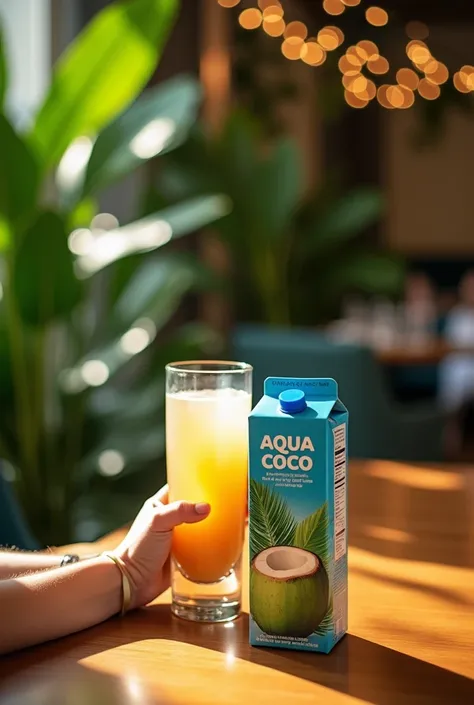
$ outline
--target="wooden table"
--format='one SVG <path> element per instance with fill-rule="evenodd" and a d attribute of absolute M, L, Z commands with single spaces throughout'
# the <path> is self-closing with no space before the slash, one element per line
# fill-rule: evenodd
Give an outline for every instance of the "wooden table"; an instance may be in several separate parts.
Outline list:
<path fill-rule="evenodd" d="M 474 356 L 474 349 L 470 347 L 461 348 L 450 345 L 441 339 L 436 339 L 419 345 L 395 345 L 390 347 L 375 349 L 374 353 L 377 359 L 383 364 L 396 367 L 411 366 L 432 366 L 437 365 L 443 361 L 448 355 L 455 354 L 465 354 Z"/>
<path fill-rule="evenodd" d="M 237 622 L 227 625 L 196 625 L 171 617 L 167 594 L 155 604 L 73 636 L 1 659 L 0 668 L 0 705 L 127 705 L 159 703 L 174 705 L 248 705 L 343 704 L 370 703 L 374 705 L 470 705 L 474 700 L 474 471 L 468 468 L 413 466 L 389 462 L 355 462 L 351 464 L 350 529 L 350 632 L 329 656 L 249 647 L 247 640 L 247 597 L 244 604 L 245 612 Z"/>

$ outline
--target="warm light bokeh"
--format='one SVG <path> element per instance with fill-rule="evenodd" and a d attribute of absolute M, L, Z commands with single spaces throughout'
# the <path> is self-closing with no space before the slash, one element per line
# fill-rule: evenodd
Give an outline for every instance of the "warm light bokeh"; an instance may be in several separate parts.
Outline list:
<path fill-rule="evenodd" d="M 331 15 L 336 15 L 334 16 L 340 15 L 344 12 L 346 8 L 342 1 L 343 0 L 323 0 L 323 7 L 326 12 Z"/>
<path fill-rule="evenodd" d="M 263 24 L 263 29 L 265 33 L 272 37 L 278 37 L 283 35 L 285 31 L 286 26 L 284 20 L 281 18 L 276 21 L 268 21 L 264 19 Z"/>
<path fill-rule="evenodd" d="M 360 98 L 350 91 L 345 90 L 344 96 L 346 101 L 351 107 L 360 109 L 366 107 L 370 101 L 364 100 Z"/>
<path fill-rule="evenodd" d="M 227 8 L 231 8 L 237 6 L 240 2 L 242 0 L 218 0 L 218 2 L 222 7 Z"/>
<path fill-rule="evenodd" d="M 304 43 L 301 49 L 300 57 L 302 61 L 309 65 L 314 66 L 320 66 L 325 62 L 326 58 L 326 52 L 315 40 Z"/>
<path fill-rule="evenodd" d="M 362 56 L 363 52 L 362 52 L 355 46 L 350 46 L 346 52 L 346 57 L 349 63 L 357 68 L 362 67 L 366 60 Z"/>
<path fill-rule="evenodd" d="M 283 55 L 290 60 L 297 60 L 301 58 L 301 52 L 303 44 L 303 40 L 298 38 L 292 37 L 285 40 L 282 44 L 281 50 Z"/>
<path fill-rule="evenodd" d="M 331 26 L 323 27 L 319 32 L 317 38 L 320 45 L 327 51 L 332 51 L 336 49 L 343 43 L 344 39 L 344 34 L 339 28 Z"/>
<path fill-rule="evenodd" d="M 418 93 L 424 98 L 428 100 L 434 100 L 439 97 L 440 93 L 440 89 L 438 85 L 431 83 L 428 79 L 424 78 L 420 80 L 418 88 Z"/>
<path fill-rule="evenodd" d="M 257 29 L 262 23 L 262 13 L 256 8 L 250 8 L 241 12 L 239 16 L 239 22 L 241 26 L 245 29 L 250 30 Z"/>
<path fill-rule="evenodd" d="M 381 27 L 387 24 L 389 20 L 388 13 L 384 9 L 377 6 L 372 6 L 367 9 L 365 14 L 367 22 L 376 27 Z"/>
<path fill-rule="evenodd" d="M 406 23 L 405 31 L 410 40 L 406 46 L 406 53 L 415 68 L 426 75 L 421 79 L 414 69 L 404 68 L 396 70 L 396 84 L 385 84 L 379 87 L 360 73 L 364 64 L 373 75 L 385 75 L 391 70 L 387 59 L 381 55 L 376 44 L 369 40 L 360 40 L 355 45 L 349 46 L 338 62 L 339 69 L 344 76 L 343 82 L 346 92 L 360 100 L 346 99 L 352 107 L 365 107 L 364 102 L 372 100 L 376 97 L 380 105 L 389 109 L 410 107 L 415 101 L 414 91 L 418 91 L 420 96 L 428 100 L 434 100 L 441 95 L 440 87 L 449 81 L 450 71 L 446 65 L 434 57 L 424 40 L 430 36 L 430 30 L 424 22 L 413 20 Z M 287 23 L 284 18 L 285 11 L 280 0 L 258 0 L 258 6 L 245 9 L 239 14 L 239 23 L 244 29 L 253 30 L 261 27 L 268 36 L 276 38 L 284 36 L 280 51 L 286 58 L 293 61 L 300 60 L 313 67 L 321 66 L 327 59 L 327 52 L 335 51 L 342 46 L 345 40 L 345 33 L 337 26 L 323 26 L 314 37 L 308 38 L 309 30 L 304 22 L 297 20 Z M 452 75 L 454 87 L 461 93 L 474 92 L 474 67 L 466 65 Z M 323 0 L 322 7 L 329 15 L 340 16 L 346 9 L 359 6 L 362 0 Z M 389 21 L 389 13 L 382 7 L 372 5 L 365 9 L 366 21 L 376 27 L 384 27 Z M 240 4 L 241 0 L 217 0 L 222 7 L 231 8 Z"/>
<path fill-rule="evenodd" d="M 414 70 L 407 68 L 402 68 L 397 72 L 396 77 L 397 81 L 400 85 L 408 88 L 413 91 L 417 89 L 420 79 Z"/>
<path fill-rule="evenodd" d="M 369 40 L 362 40 L 357 43 L 356 48 L 358 55 L 365 61 L 374 61 L 379 58 L 380 53 L 378 48 L 376 44 Z"/>
<path fill-rule="evenodd" d="M 267 7 L 263 10 L 263 15 L 264 21 L 270 22 L 277 21 L 284 16 L 284 11 L 281 5 L 274 4 Z"/>
<path fill-rule="evenodd" d="M 371 80 L 367 78 L 366 86 L 364 90 L 360 91 L 354 91 L 355 95 L 360 99 L 370 101 L 375 98 L 377 93 L 377 89 L 375 83 Z"/>
<path fill-rule="evenodd" d="M 437 85 L 441 85 L 447 82 L 449 78 L 449 72 L 448 68 L 444 64 L 440 62 L 436 62 L 436 66 L 434 70 L 428 70 L 428 67 L 425 68 L 426 77 L 429 81 Z"/>
<path fill-rule="evenodd" d="M 306 26 L 303 22 L 298 21 L 294 21 L 287 24 L 284 34 L 285 39 L 296 38 L 302 41 L 305 40 L 308 35 L 308 30 Z"/>
<path fill-rule="evenodd" d="M 359 73 L 360 66 L 357 66 L 349 61 L 346 55 L 343 55 L 340 59 L 338 63 L 338 67 L 341 73 L 349 75 L 355 75 Z"/>
<path fill-rule="evenodd" d="M 388 60 L 384 57 L 380 56 L 378 58 L 374 59 L 368 61 L 367 67 L 371 73 L 378 75 L 382 75 L 387 73 L 390 68 Z"/>
<path fill-rule="evenodd" d="M 417 21 L 409 21 L 406 26 L 406 32 L 407 36 L 414 40 L 422 40 L 428 38 L 429 34 L 429 29 L 425 23 Z"/>
<path fill-rule="evenodd" d="M 387 92 L 390 87 L 388 84 L 384 84 L 378 88 L 377 93 L 377 99 L 381 106 L 388 109 L 393 109 L 393 105 L 389 101 L 387 96 Z"/>

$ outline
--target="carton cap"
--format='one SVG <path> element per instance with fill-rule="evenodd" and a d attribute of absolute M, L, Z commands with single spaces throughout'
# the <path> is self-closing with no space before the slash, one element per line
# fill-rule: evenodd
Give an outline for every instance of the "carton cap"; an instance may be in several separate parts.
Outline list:
<path fill-rule="evenodd" d="M 289 389 L 280 393 L 278 397 L 280 404 L 280 408 L 282 412 L 290 414 L 299 413 L 305 410 L 307 406 L 305 393 L 301 390 L 297 389 Z"/>

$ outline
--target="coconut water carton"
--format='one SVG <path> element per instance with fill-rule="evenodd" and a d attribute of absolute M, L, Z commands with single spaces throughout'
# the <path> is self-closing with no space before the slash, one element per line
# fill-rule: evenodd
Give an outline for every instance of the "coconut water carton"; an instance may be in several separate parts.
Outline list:
<path fill-rule="evenodd" d="M 347 631 L 347 440 L 348 412 L 338 397 L 337 383 L 332 379 L 292 378 L 267 378 L 264 387 L 264 395 L 249 416 L 249 474 L 250 606 L 250 644 L 328 653 Z"/>

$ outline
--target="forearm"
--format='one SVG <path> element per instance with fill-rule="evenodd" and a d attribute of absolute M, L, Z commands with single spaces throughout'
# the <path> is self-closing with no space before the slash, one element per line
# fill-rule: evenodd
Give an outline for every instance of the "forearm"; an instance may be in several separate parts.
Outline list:
<path fill-rule="evenodd" d="M 28 573 L 32 573 L 59 567 L 62 557 L 52 553 L 11 551 L 2 551 L 0 554 L 0 580 L 2 580 L 18 576 Z"/>
<path fill-rule="evenodd" d="M 120 611 L 121 603 L 121 573 L 111 560 L 105 557 L 98 557 L 66 567 L 8 580 L 0 581 L 0 653 L 4 653 L 79 631 L 103 621 Z"/>

